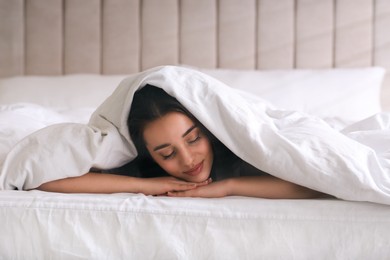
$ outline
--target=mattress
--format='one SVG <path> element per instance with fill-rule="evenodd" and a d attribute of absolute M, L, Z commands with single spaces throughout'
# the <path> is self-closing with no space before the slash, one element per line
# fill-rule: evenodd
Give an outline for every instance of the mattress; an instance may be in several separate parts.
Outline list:
<path fill-rule="evenodd" d="M 390 254 L 390 207 L 371 203 L 342 201 L 334 199 L 308 200 L 273 200 L 239 197 L 230 197 L 216 199 L 153 197 L 140 194 L 120 194 L 104 195 L 82 194 L 64 194 L 35 191 L 0 191 L 0 217 L 2 224 L 0 235 L 0 254 L 2 259 L 310 259 L 314 258 L 329 259 L 386 259 Z"/>

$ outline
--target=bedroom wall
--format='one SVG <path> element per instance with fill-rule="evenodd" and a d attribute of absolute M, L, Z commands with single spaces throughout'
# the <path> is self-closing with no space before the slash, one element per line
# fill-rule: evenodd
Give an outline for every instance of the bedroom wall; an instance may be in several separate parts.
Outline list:
<path fill-rule="evenodd" d="M 122 74 L 135 72 L 163 64 L 186 64 L 209 68 L 264 69 L 320 68 L 347 67 L 383 66 L 390 70 L 390 1 L 386 0 L 201 0 L 32 0 L 0 0 L 0 76 L 27 75 L 56 75 L 78 73 Z M 384 95 L 390 97 L 390 80 L 388 76 Z"/>

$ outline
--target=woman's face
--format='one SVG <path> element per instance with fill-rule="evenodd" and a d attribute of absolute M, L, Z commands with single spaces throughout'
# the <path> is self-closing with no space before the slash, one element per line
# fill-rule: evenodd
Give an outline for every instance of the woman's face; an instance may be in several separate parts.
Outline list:
<path fill-rule="evenodd" d="M 177 178 L 192 182 L 202 182 L 209 178 L 213 161 L 213 151 L 209 140 L 205 134 L 201 130 L 190 118 L 183 114 L 178 112 L 170 112 L 162 117 L 147 124 L 144 130 L 143 135 L 146 146 L 150 154 L 157 164 L 169 174 Z"/>

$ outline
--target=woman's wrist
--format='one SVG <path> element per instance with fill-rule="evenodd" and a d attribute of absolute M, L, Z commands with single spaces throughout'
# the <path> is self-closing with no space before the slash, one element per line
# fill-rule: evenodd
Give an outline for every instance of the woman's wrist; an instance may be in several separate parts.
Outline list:
<path fill-rule="evenodd" d="M 147 179 L 135 177 L 129 177 L 132 178 L 127 181 L 129 190 L 128 192 L 133 193 L 145 193 L 145 183 L 147 180 Z"/>
<path fill-rule="evenodd" d="M 225 192 L 225 196 L 232 196 L 237 195 L 235 190 L 236 186 L 236 179 L 234 178 L 230 178 L 228 179 L 222 180 L 222 182 L 225 182 L 224 187 Z"/>

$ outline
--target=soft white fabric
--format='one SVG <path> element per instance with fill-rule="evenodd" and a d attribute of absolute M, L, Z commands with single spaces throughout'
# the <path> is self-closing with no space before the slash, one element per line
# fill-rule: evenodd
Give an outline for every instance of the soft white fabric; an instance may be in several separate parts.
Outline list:
<path fill-rule="evenodd" d="M 28 135 L 38 130 L 53 124 L 68 122 L 87 123 L 91 115 L 95 109 L 86 107 L 75 109 L 61 109 L 61 110 L 50 107 L 44 107 L 36 104 L 24 103 L 17 103 L 9 105 L 0 105 L 0 168 L 7 154 L 15 144 Z"/>
<path fill-rule="evenodd" d="M 89 125 L 77 124 L 64 124 L 51 126 L 35 133 L 22 141 L 12 149 L 5 160 L 0 178 L 1 189 L 30 189 L 51 180 L 84 174 L 92 167 L 105 168 L 117 167 L 131 160 L 137 155 L 130 139 L 126 123 L 134 92 L 146 84 L 159 86 L 176 98 L 192 112 L 209 130 L 237 155 L 256 167 L 275 176 L 348 200 L 369 201 L 390 204 L 390 184 L 389 149 L 376 153 L 377 141 L 369 135 L 357 141 L 345 135 L 353 137 L 355 132 L 365 127 L 366 122 L 355 125 L 352 132 L 339 133 L 319 118 L 291 111 L 277 110 L 261 99 L 227 86 L 221 82 L 202 73 L 190 69 L 171 66 L 164 66 L 151 69 L 124 79 L 114 93 L 94 112 Z M 381 147 L 389 147 L 389 115 L 380 115 L 370 120 L 380 121 L 378 130 L 384 138 L 380 143 Z"/>
<path fill-rule="evenodd" d="M 77 109 L 85 107 L 97 107 L 114 91 L 116 87 L 126 76 L 122 75 L 110 75 L 82 74 L 74 74 L 63 76 L 20 76 L 0 79 L 0 104 L 11 104 L 23 102 L 32 103 L 47 107 L 54 107 L 68 109 Z"/>
<path fill-rule="evenodd" d="M 324 69 L 305 69 L 283 70 L 244 70 L 218 69 L 205 69 L 199 68 L 198 70 L 218 79 L 230 86 L 236 88 L 251 92 L 269 101 L 278 107 L 283 109 L 300 111 L 318 116 L 322 118 L 338 118 L 344 121 L 354 122 L 373 115 L 381 111 L 381 89 L 383 80 L 386 70 L 380 67 L 367 67 L 365 68 L 346 68 Z"/>
<path fill-rule="evenodd" d="M 0 259 L 196 259 L 310 259 L 314 258 L 327 259 L 387 259 L 390 254 L 389 240 L 390 228 L 390 206 L 371 203 L 330 200 L 272 200 L 235 197 L 212 199 L 159 197 L 130 194 L 64 194 L 35 191 L 0 191 L 0 220 L 2 224 L 0 235 Z"/>
<path fill-rule="evenodd" d="M 195 68 L 220 80 L 229 86 L 251 92 L 269 101 L 280 108 L 304 112 L 325 118 L 337 118 L 343 121 L 354 122 L 380 112 L 381 108 L 380 99 L 382 81 L 386 70 L 379 67 L 367 67 L 365 68 L 305 69 L 265 70 L 244 70 Z M 69 108 L 92 107 L 98 107 L 113 91 L 125 75 L 74 74 L 62 76 L 23 76 L 0 79 L 0 104 L 11 104 L 21 102 L 35 103 L 43 106 Z"/>

